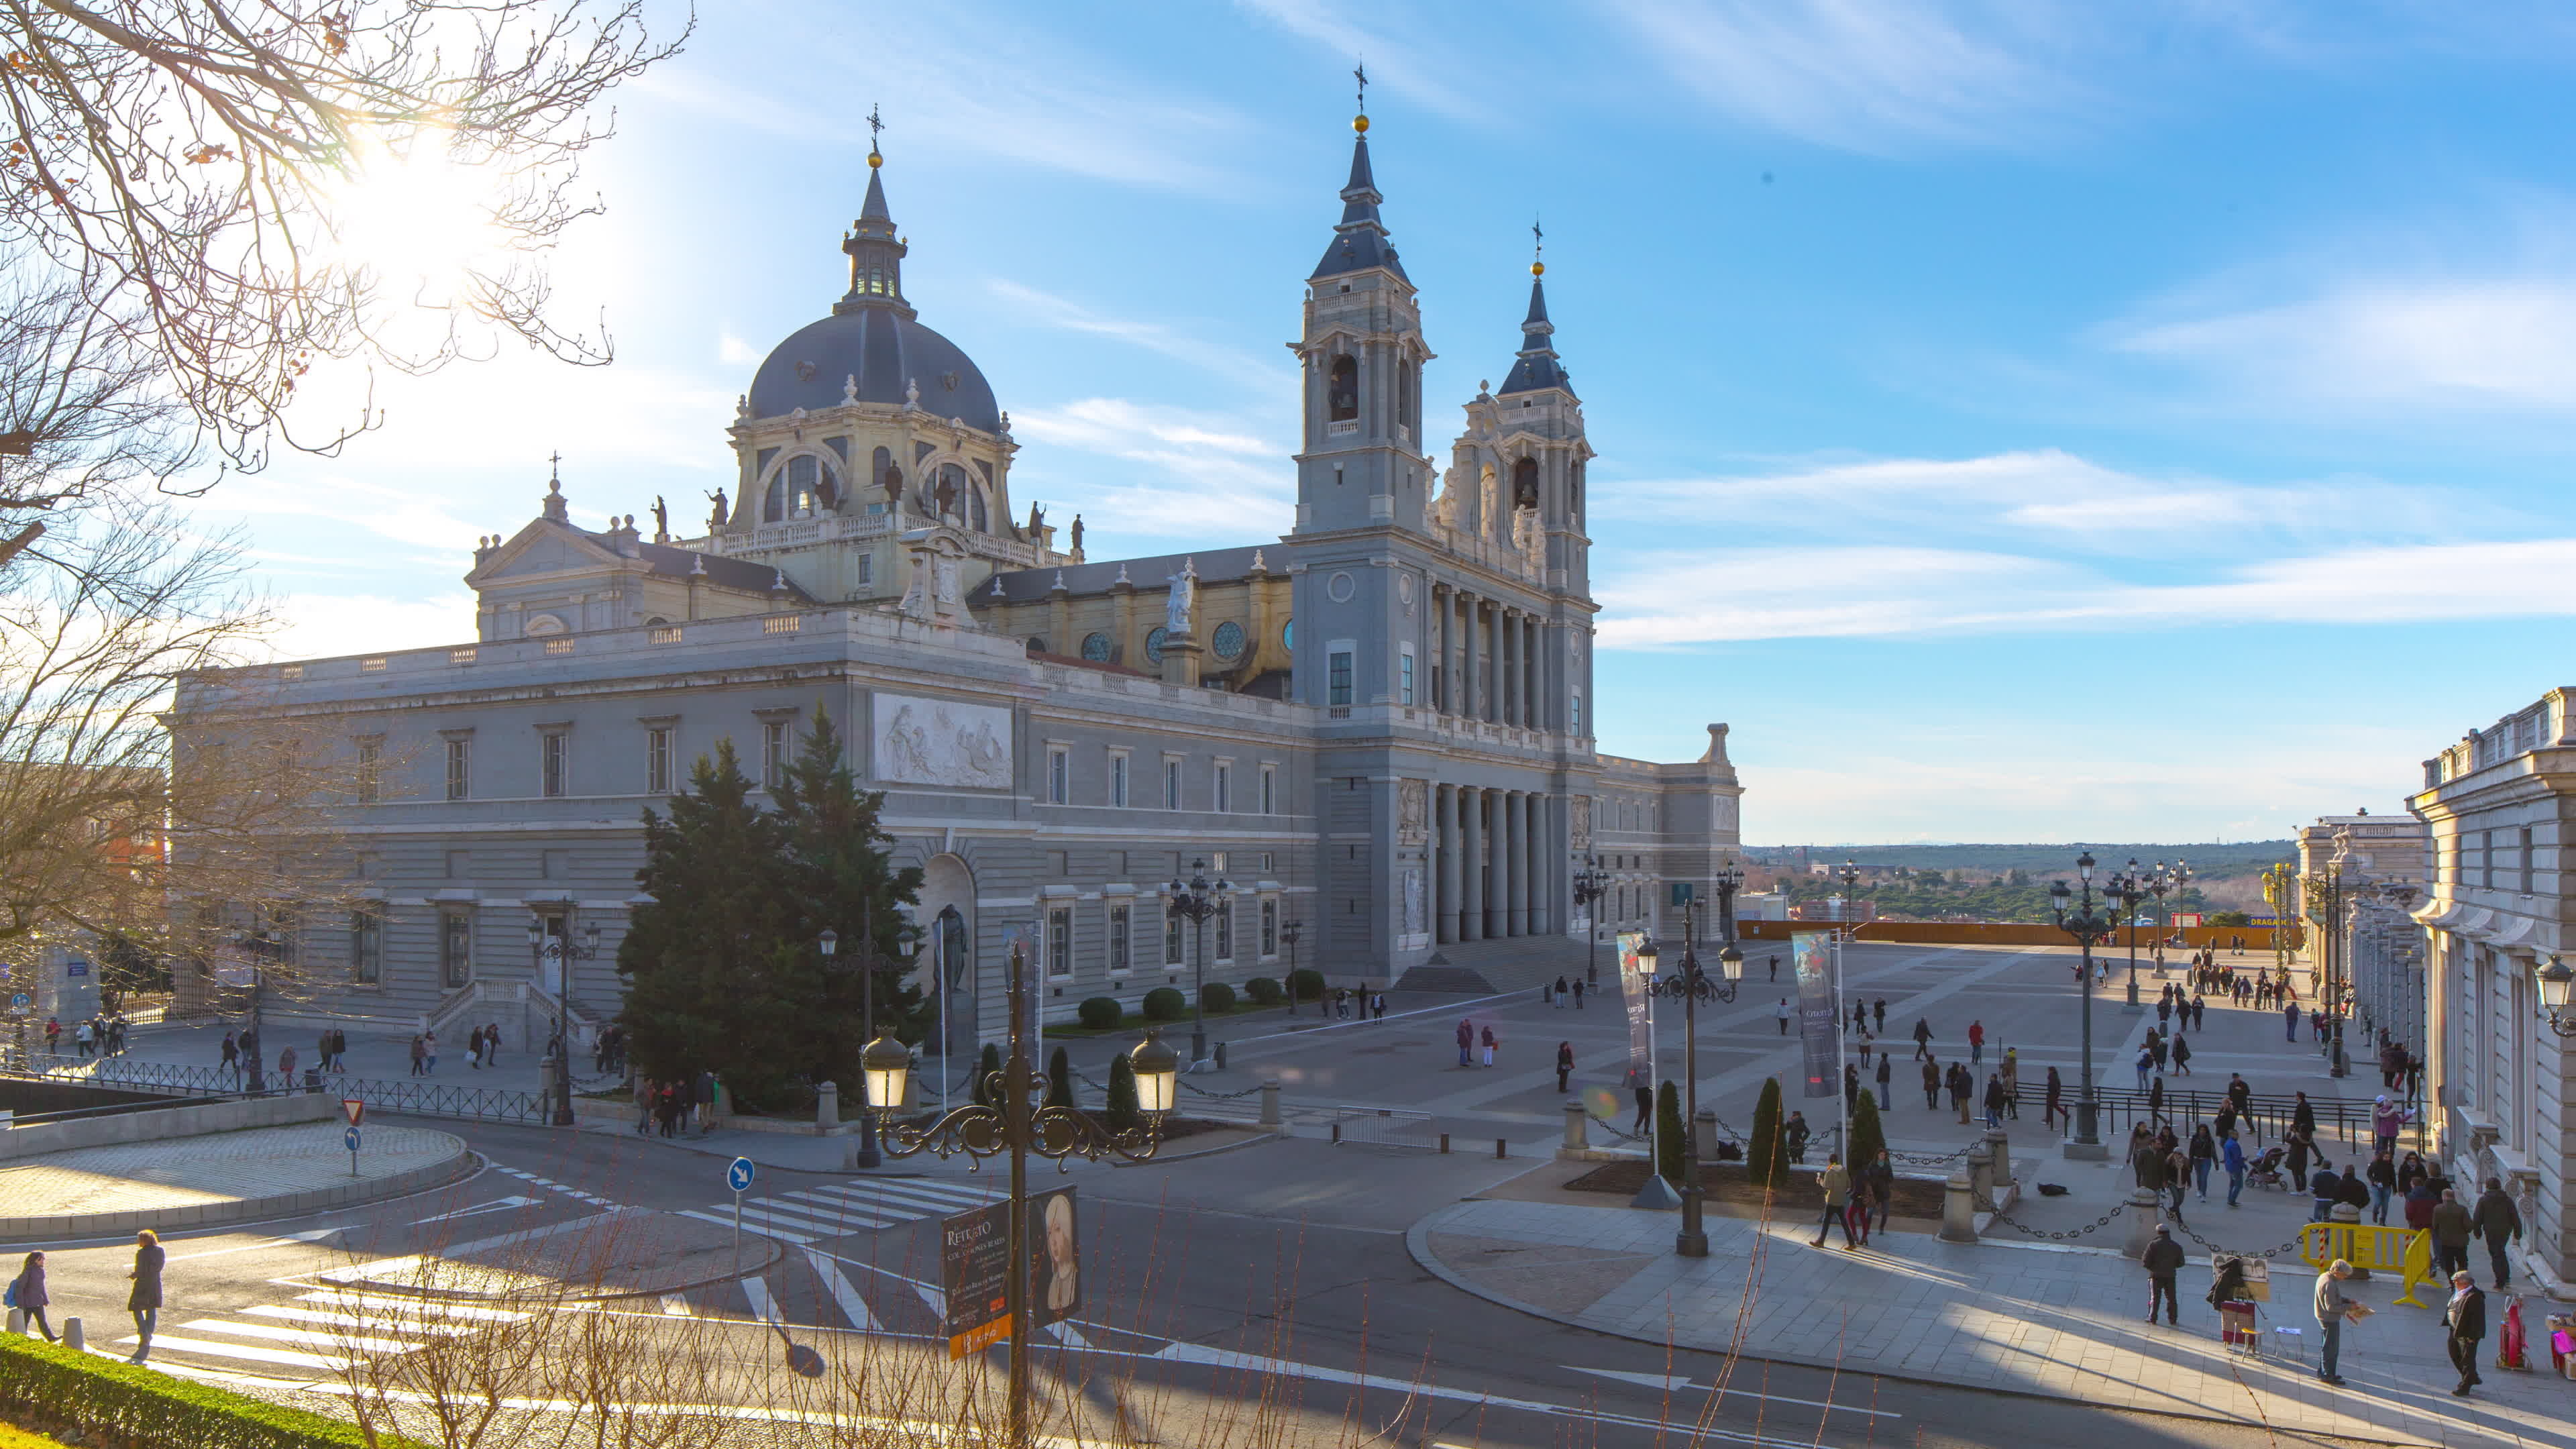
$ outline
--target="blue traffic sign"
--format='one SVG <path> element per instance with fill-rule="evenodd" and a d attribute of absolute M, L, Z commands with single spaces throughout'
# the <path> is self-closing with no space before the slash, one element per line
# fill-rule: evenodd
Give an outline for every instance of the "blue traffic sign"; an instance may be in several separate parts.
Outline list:
<path fill-rule="evenodd" d="M 359 1128 L 353 1126 L 346 1129 L 344 1137 L 345 1148 L 354 1154 L 360 1149 L 361 1133 Z"/>
<path fill-rule="evenodd" d="M 737 1157 L 729 1165 L 726 1171 L 726 1181 L 731 1191 L 740 1192 L 748 1189 L 755 1177 L 755 1166 L 748 1158 Z"/>
<path fill-rule="evenodd" d="M 10 1004 L 13 1010 L 24 1011 L 31 1007 L 31 998 L 28 993 L 20 992 L 12 995 Z"/>

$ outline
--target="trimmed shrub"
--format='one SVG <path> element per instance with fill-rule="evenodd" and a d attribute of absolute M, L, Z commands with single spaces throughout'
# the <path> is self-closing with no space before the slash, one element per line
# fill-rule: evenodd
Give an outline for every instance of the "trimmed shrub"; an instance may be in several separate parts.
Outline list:
<path fill-rule="evenodd" d="M 1077 1020 L 1081 1026 L 1095 1030 L 1116 1029 L 1123 1016 L 1122 1006 L 1114 997 L 1096 996 L 1082 1000 L 1077 1009 Z"/>
<path fill-rule="evenodd" d="M 1285 998 L 1285 989 L 1278 980 L 1266 977 L 1255 977 L 1245 982 L 1245 994 L 1255 1004 L 1266 1007 L 1279 1005 Z"/>
<path fill-rule="evenodd" d="M 994 1106 L 989 1093 L 989 1084 L 993 1075 L 1001 1071 L 1004 1062 L 998 1044 L 987 1043 L 983 1048 L 970 1089 L 970 1100 L 979 1105 Z"/>
<path fill-rule="evenodd" d="M 1065 1048 L 1060 1046 L 1053 1051 L 1048 1066 L 1049 1085 L 1044 1099 L 1046 1105 L 1072 1109 L 1076 1105 L 1069 1059 Z"/>
<path fill-rule="evenodd" d="M 1677 1083 L 1667 1080 L 1660 1085 L 1655 1118 L 1655 1160 L 1657 1173 L 1677 1189 L 1683 1184 L 1684 1148 L 1682 1109 Z"/>
<path fill-rule="evenodd" d="M 1863 1167 L 1875 1161 L 1879 1152 L 1886 1147 L 1880 1116 L 1872 1094 L 1865 1092 L 1855 1098 L 1851 1104 L 1850 1149 L 1845 1158 L 1845 1165 L 1856 1174 Z"/>
<path fill-rule="evenodd" d="M 1783 1096 L 1779 1080 L 1775 1077 L 1766 1079 L 1754 1109 L 1751 1139 L 1747 1145 L 1747 1171 L 1750 1182 L 1776 1190 L 1787 1183 L 1788 1154 L 1782 1140 Z"/>
<path fill-rule="evenodd" d="M 1299 1000 L 1311 1001 L 1322 999 L 1326 988 L 1325 978 L 1321 972 L 1313 969 L 1301 968 L 1292 972 L 1288 981 Z"/>
<path fill-rule="evenodd" d="M 16 1335 L 0 1337 L 0 1408 L 76 1422 L 86 1434 L 134 1444 L 183 1446 L 187 1449 L 364 1449 L 371 1441 L 360 1427 L 219 1388 Z M 381 1449 L 420 1449 L 417 1443 L 380 1428 L 372 1442 Z"/>
<path fill-rule="evenodd" d="M 1203 1011 L 1210 1014 L 1221 1014 L 1231 1012 L 1236 1005 L 1236 994 L 1231 986 L 1222 982 L 1207 982 L 1201 988 L 1200 1004 Z"/>
<path fill-rule="evenodd" d="M 1166 986 L 1150 990 L 1142 1000 L 1142 1014 L 1148 1021 L 1167 1022 L 1181 1020 L 1187 1013 L 1188 999 L 1177 987 Z"/>
<path fill-rule="evenodd" d="M 1132 1067 L 1126 1054 L 1122 1053 L 1112 1058 L 1106 1093 L 1104 1116 L 1112 1130 L 1125 1130 L 1142 1126 L 1142 1116 Z"/>

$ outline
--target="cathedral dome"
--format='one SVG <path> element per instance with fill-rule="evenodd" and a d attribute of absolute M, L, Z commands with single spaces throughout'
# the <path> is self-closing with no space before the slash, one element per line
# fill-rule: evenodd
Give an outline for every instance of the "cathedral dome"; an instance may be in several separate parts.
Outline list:
<path fill-rule="evenodd" d="M 909 388 L 917 388 L 917 404 L 924 411 L 988 432 L 1000 432 L 1000 413 L 986 377 L 955 343 L 894 307 L 858 306 L 805 326 L 776 347 L 758 369 L 748 399 L 756 417 L 780 417 L 801 408 L 814 412 L 843 405 L 852 378 L 857 401 L 901 406 Z"/>

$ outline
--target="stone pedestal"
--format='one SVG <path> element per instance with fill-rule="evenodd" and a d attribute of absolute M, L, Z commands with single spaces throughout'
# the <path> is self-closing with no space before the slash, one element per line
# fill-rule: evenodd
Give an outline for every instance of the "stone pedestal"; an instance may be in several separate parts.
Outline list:
<path fill-rule="evenodd" d="M 2001 1206 L 2010 1193 L 2014 1180 L 2008 1133 L 2002 1128 L 1989 1128 L 1984 1135 L 1984 1144 L 1988 1150 L 1991 1162 L 1988 1198 L 1984 1201 L 1995 1206 Z"/>
<path fill-rule="evenodd" d="M 838 1090 L 835 1082 L 825 1081 L 817 1085 L 816 1123 L 819 1131 L 826 1133 L 832 1132 L 841 1124 L 838 1108 Z"/>
<path fill-rule="evenodd" d="M 2159 1197 L 2153 1190 L 2132 1187 L 2127 1194 L 2125 1252 L 2132 1260 L 2141 1255 L 2152 1240 L 2159 1221 L 2158 1208 Z"/>
<path fill-rule="evenodd" d="M 1702 1108 L 1694 1119 L 1694 1140 L 1699 1162 L 1705 1167 L 1717 1161 L 1717 1139 L 1716 1116 L 1713 1109 Z"/>
<path fill-rule="evenodd" d="M 1199 684 L 1202 647 L 1190 634 L 1168 634 L 1162 646 L 1161 677 L 1164 683 L 1194 687 Z"/>
<path fill-rule="evenodd" d="M 1266 1080 L 1261 1085 L 1259 1126 L 1277 1132 L 1283 1125 L 1280 1104 L 1281 1084 L 1276 1080 Z"/>
<path fill-rule="evenodd" d="M 1981 1203 L 1991 1203 L 1994 1184 L 1992 1148 L 1981 1139 L 1967 1150 L 1965 1170 L 1977 1199 Z"/>
<path fill-rule="evenodd" d="M 1580 1104 L 1568 1104 L 1563 1107 L 1563 1133 L 1562 1148 L 1579 1152 L 1588 1146 L 1588 1121 L 1585 1109 Z"/>
<path fill-rule="evenodd" d="M 1973 1243 L 1979 1240 L 1973 1221 L 1978 1209 L 1975 1188 L 1966 1169 L 1961 1169 L 1953 1172 L 1946 1183 L 1942 1221 L 1938 1234 L 1939 1240 L 1956 1243 Z"/>

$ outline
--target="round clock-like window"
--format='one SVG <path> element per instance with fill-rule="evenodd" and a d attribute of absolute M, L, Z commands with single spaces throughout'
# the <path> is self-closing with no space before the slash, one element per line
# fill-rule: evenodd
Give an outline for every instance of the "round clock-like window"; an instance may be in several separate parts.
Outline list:
<path fill-rule="evenodd" d="M 1158 626 L 1150 631 L 1145 640 L 1144 651 L 1147 661 L 1158 664 L 1162 661 L 1164 645 L 1169 633 L 1166 628 Z"/>
<path fill-rule="evenodd" d="M 1244 651 L 1245 641 L 1244 631 L 1238 623 L 1228 621 L 1217 625 L 1212 638 L 1213 651 L 1221 660 L 1232 661 L 1241 657 Z"/>
<path fill-rule="evenodd" d="M 1110 639 L 1104 633 L 1094 632 L 1084 636 L 1081 647 L 1081 655 L 1084 659 L 1095 662 L 1107 662 L 1111 657 L 1112 648 Z"/>
<path fill-rule="evenodd" d="M 1281 636 L 1282 648 L 1292 652 L 1294 648 L 1293 631 L 1293 617 L 1283 623 Z"/>
<path fill-rule="evenodd" d="M 1355 593 L 1355 581 L 1348 572 L 1337 572 L 1328 577 L 1326 589 L 1329 598 L 1335 602 L 1347 602 Z"/>

